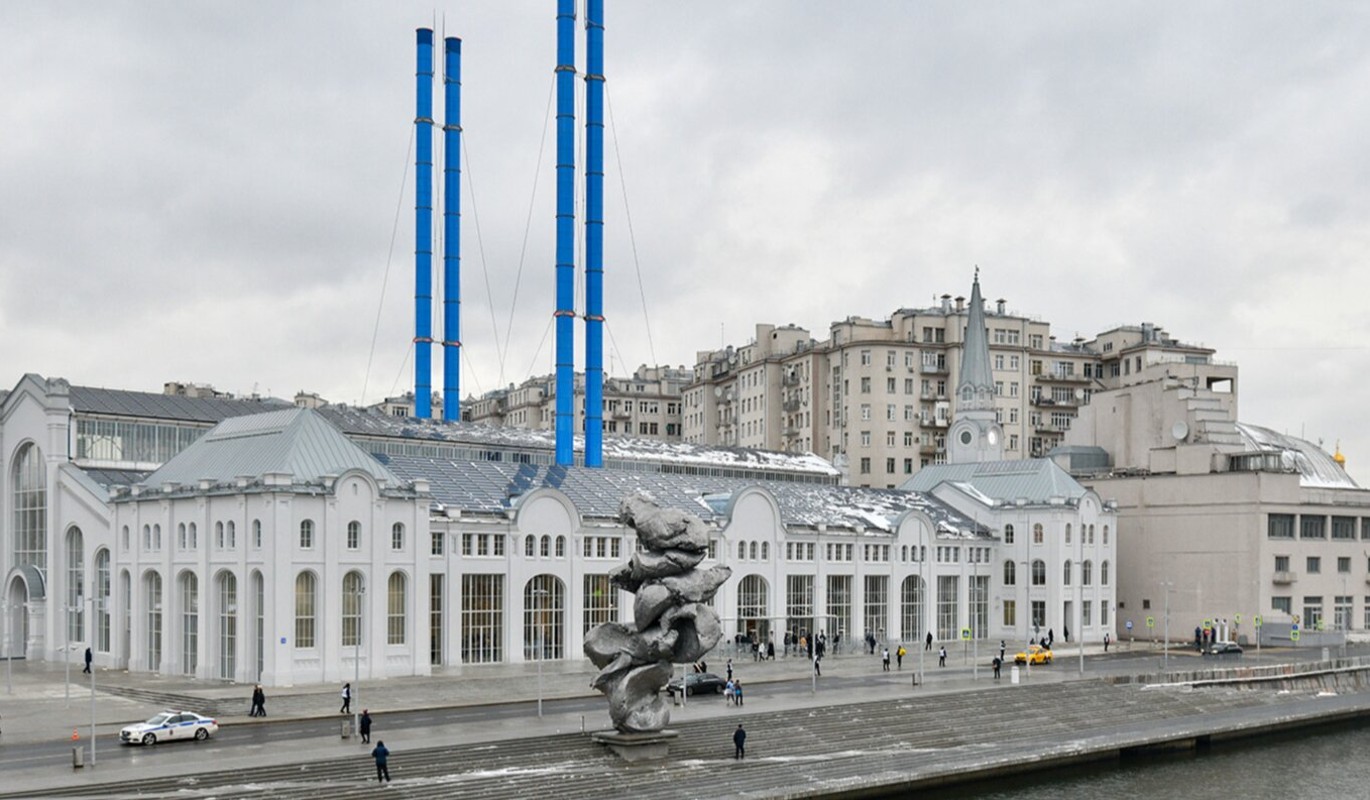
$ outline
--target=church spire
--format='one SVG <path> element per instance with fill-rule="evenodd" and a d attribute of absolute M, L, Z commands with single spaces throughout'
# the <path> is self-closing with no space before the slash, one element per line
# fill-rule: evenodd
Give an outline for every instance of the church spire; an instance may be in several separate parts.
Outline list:
<path fill-rule="evenodd" d="M 976 267 L 970 302 L 957 390 L 957 406 L 959 410 L 994 409 L 994 385 L 991 369 L 983 302 L 978 279 L 978 267 Z"/>

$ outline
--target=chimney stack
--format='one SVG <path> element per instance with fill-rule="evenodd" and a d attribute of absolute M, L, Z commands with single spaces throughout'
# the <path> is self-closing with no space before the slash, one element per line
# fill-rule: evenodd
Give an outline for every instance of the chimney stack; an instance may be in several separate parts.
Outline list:
<path fill-rule="evenodd" d="M 585 466 L 602 467 L 603 405 L 603 297 L 603 96 L 604 86 L 603 63 L 603 0 L 588 0 L 586 29 L 587 47 L 586 100 L 586 220 L 585 243 L 586 272 L 585 415 Z"/>
<path fill-rule="evenodd" d="M 444 160 L 444 299 L 443 368 L 444 374 L 443 419 L 449 421 L 460 420 L 460 297 L 461 274 L 460 265 L 460 163 L 461 141 L 460 104 L 461 78 L 461 40 L 455 37 L 446 37 L 445 42 L 444 86 L 445 90 Z"/>
<path fill-rule="evenodd" d="M 431 418 L 432 270 L 432 157 L 433 30 L 420 27 L 417 31 L 417 112 L 415 120 L 417 145 L 415 183 L 416 197 L 415 250 L 415 334 L 413 339 L 415 352 L 415 417 L 423 419 Z"/>
<path fill-rule="evenodd" d="M 575 0 L 559 0 L 557 19 L 557 64 L 556 68 L 557 104 L 557 186 L 555 272 L 556 276 L 555 341 L 556 376 L 555 421 L 555 463 L 560 466 L 571 466 L 574 461 L 574 244 L 573 240 L 575 160 L 574 153 L 574 105 L 575 45 L 574 38 Z"/>

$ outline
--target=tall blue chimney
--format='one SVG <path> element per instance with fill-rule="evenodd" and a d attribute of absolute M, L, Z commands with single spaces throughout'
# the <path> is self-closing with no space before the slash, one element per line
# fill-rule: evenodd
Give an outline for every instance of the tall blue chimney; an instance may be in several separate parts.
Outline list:
<path fill-rule="evenodd" d="M 461 73 L 461 39 L 449 36 L 445 41 L 445 64 L 444 77 L 445 97 L 444 154 L 444 296 L 443 370 L 444 374 L 443 420 L 460 420 L 460 310 L 461 296 L 460 235 Z"/>
<path fill-rule="evenodd" d="M 588 0 L 586 29 L 587 37 L 586 110 L 586 206 L 585 255 L 586 260 L 585 427 L 585 466 L 600 468 L 603 464 L 603 406 L 602 397 L 603 375 L 603 177 L 603 94 L 604 86 L 603 63 L 603 0 Z"/>
<path fill-rule="evenodd" d="M 556 275 L 556 388 L 555 457 L 557 465 L 568 466 L 573 465 L 574 407 L 574 221 L 573 198 L 575 174 L 574 143 L 574 36 L 575 0 L 559 0 L 557 22 L 558 63 L 556 67 L 557 87 L 557 146 Z"/>
<path fill-rule="evenodd" d="M 434 67 L 433 54 L 433 30 L 421 27 L 417 32 L 417 115 L 415 120 L 417 145 L 416 155 L 415 296 L 415 384 L 414 393 L 416 418 L 431 418 L 432 264 L 432 104 Z"/>

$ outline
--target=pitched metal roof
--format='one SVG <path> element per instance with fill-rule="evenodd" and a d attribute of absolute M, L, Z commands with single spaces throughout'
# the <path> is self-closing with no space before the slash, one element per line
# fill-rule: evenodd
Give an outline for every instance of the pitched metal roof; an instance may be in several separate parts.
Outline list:
<path fill-rule="evenodd" d="M 74 386 L 70 387 L 69 399 L 73 410 L 80 413 L 214 423 L 234 417 L 259 413 L 293 406 L 285 401 L 273 398 L 246 400 L 219 398 L 196 398 L 156 393 Z"/>
<path fill-rule="evenodd" d="M 977 492 L 1000 502 L 1011 503 L 1021 498 L 1030 503 L 1045 503 L 1055 496 L 1076 500 L 1089 491 L 1050 459 L 1036 458 L 975 463 L 932 465 L 922 468 L 900 487 L 908 491 L 928 492 L 940 484 L 949 482 L 968 484 Z"/>
<path fill-rule="evenodd" d="M 396 486 L 401 483 L 396 476 L 350 440 L 312 409 L 290 408 L 225 420 L 146 478 L 146 484 L 154 486 L 169 482 L 192 484 L 203 478 L 224 481 L 240 476 L 260 476 L 268 472 L 292 474 L 297 480 L 315 480 L 326 475 L 336 475 L 350 469 L 360 469 L 381 482 Z"/>
<path fill-rule="evenodd" d="M 1345 470 L 1322 448 L 1304 439 L 1280 433 L 1268 428 L 1237 422 L 1236 427 L 1248 451 L 1279 452 L 1281 461 L 1285 468 L 1294 469 L 1300 473 L 1300 485 L 1312 487 L 1345 488 L 1360 488 Z"/>
<path fill-rule="evenodd" d="M 748 487 L 763 487 L 777 499 L 782 522 L 788 526 L 815 527 L 821 523 L 832 529 L 889 531 L 897 519 L 910 510 L 924 511 L 942 533 L 985 536 L 988 532 L 932 496 L 901 491 L 724 477 L 685 475 L 628 470 L 449 460 L 412 456 L 375 454 L 376 458 L 405 480 L 424 479 L 430 481 L 433 500 L 445 507 L 471 513 L 501 513 L 516 506 L 522 497 L 540 488 L 554 488 L 566 494 L 584 517 L 616 518 L 620 501 L 634 492 L 646 492 L 660 504 L 694 513 L 707 522 L 720 522 L 726 515 L 728 503 L 734 495 Z"/>
<path fill-rule="evenodd" d="M 994 382 L 992 376 L 984 311 L 977 270 L 973 285 L 968 312 L 967 325 L 957 388 L 958 394 L 963 386 L 970 385 L 976 389 L 976 402 L 980 401 L 983 391 L 989 397 L 993 397 Z"/>

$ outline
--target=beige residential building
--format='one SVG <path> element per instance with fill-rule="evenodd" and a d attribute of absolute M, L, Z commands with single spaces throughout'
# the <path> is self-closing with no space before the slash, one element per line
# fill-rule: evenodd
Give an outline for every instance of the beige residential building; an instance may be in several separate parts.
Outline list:
<path fill-rule="evenodd" d="M 683 367 L 640 365 L 630 378 L 606 377 L 603 386 L 603 426 L 606 435 L 621 435 L 681 442 L 682 389 L 690 380 L 691 373 Z M 464 418 L 474 422 L 532 430 L 553 430 L 555 425 L 555 375 L 545 375 L 527 379 L 519 385 L 489 392 L 465 403 Z M 574 412 L 578 420 L 577 431 L 583 431 L 585 422 L 585 386 L 583 373 L 576 373 L 574 380 Z"/>

